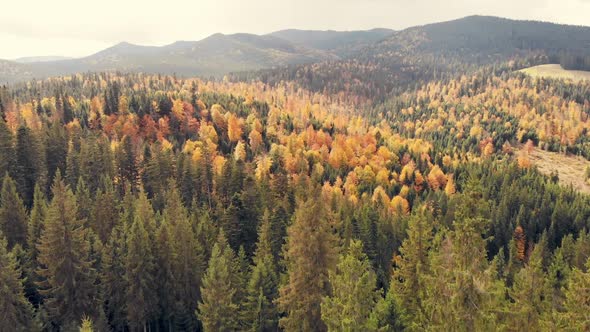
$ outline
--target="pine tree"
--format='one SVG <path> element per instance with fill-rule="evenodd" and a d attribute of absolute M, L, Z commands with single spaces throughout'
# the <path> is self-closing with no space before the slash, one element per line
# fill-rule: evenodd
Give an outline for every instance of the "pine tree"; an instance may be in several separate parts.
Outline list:
<path fill-rule="evenodd" d="M 396 296 L 394 287 L 390 287 L 385 297 L 378 300 L 367 324 L 367 330 L 386 331 L 403 331 L 406 327 L 404 319 L 408 316 L 400 302 L 399 296 Z"/>
<path fill-rule="evenodd" d="M 565 311 L 560 315 L 565 323 L 565 329 L 575 331 L 586 331 L 590 329 L 590 317 L 588 313 L 590 312 L 590 272 L 585 272 L 579 269 L 574 268 L 571 275 L 565 295 L 566 296 L 564 305 Z M 590 270 L 590 259 L 586 264 L 587 270 Z"/>
<path fill-rule="evenodd" d="M 258 233 L 258 239 L 254 259 L 254 265 L 248 285 L 244 316 L 245 316 L 246 327 L 251 331 L 275 331 L 278 327 L 278 311 L 276 307 L 275 301 L 278 296 L 278 278 L 272 252 L 271 231 L 270 216 L 267 210 L 263 216 Z"/>
<path fill-rule="evenodd" d="M 409 326 L 413 324 L 417 326 L 421 325 L 424 318 L 422 310 L 422 300 L 424 299 L 425 283 L 425 277 L 429 271 L 429 257 L 433 239 L 433 227 L 430 213 L 425 209 L 420 209 L 411 216 L 408 222 L 407 239 L 403 243 L 400 249 L 401 256 L 398 261 L 397 266 L 394 272 L 391 287 L 395 289 L 394 294 L 398 297 L 402 307 L 406 310 L 407 313 L 412 313 L 412 317 L 404 317 Z"/>
<path fill-rule="evenodd" d="M 537 244 L 529 260 L 528 264 L 515 275 L 514 283 L 509 294 L 513 301 L 511 308 L 511 312 L 512 318 L 510 322 L 511 327 L 520 331 L 538 331 L 540 327 L 540 321 L 541 315 L 548 307 L 545 281 L 545 277 L 542 266 L 542 258 L 543 244 Z"/>
<path fill-rule="evenodd" d="M 3 118 L 0 115 L 0 176 L 4 177 L 7 173 L 14 176 L 16 157 L 15 153 L 14 144 L 14 137 Z"/>
<path fill-rule="evenodd" d="M 327 295 L 329 290 L 328 273 L 335 265 L 336 256 L 334 247 L 335 239 L 331 227 L 332 217 L 331 212 L 327 210 L 318 193 L 304 202 L 300 203 L 295 213 L 294 221 L 288 230 L 287 248 L 285 254 L 288 277 L 288 281 L 280 290 L 280 296 L 278 300 L 279 309 L 286 314 L 280 321 L 280 326 L 288 331 L 301 330 L 325 330 L 326 326 L 321 320 L 321 311 L 320 306 L 323 297 Z"/>
<path fill-rule="evenodd" d="M 44 278 L 40 283 L 41 293 L 44 297 L 44 306 L 48 311 L 51 321 L 58 325 L 77 322 L 85 315 L 96 317 L 97 311 L 96 294 L 94 273 L 90 257 L 90 245 L 85 238 L 87 230 L 83 227 L 82 222 L 75 217 L 77 208 L 74 195 L 62 179 L 58 170 L 52 189 L 53 198 L 48 208 L 40 243 L 38 244 L 40 268 L 38 274 Z"/>
<path fill-rule="evenodd" d="M 0 231 L 0 311 L 2 314 L 0 321 L 0 331 L 29 331 L 32 327 L 33 312 L 31 304 L 26 299 L 23 289 L 23 281 L 20 276 L 21 272 L 18 266 L 15 258 L 7 249 L 7 242 Z"/>
<path fill-rule="evenodd" d="M 332 294 L 324 298 L 321 305 L 322 319 L 326 325 L 329 331 L 365 331 L 369 329 L 369 319 L 379 297 L 379 292 L 375 291 L 376 285 L 376 278 L 375 274 L 372 270 L 367 256 L 364 254 L 361 241 L 351 241 L 350 246 L 345 254 L 341 254 L 339 260 L 336 271 L 330 271 L 329 278 L 332 290 Z"/>
<path fill-rule="evenodd" d="M 174 277 L 173 294 L 175 298 L 174 309 L 177 317 L 176 324 L 177 328 L 187 330 L 194 330 L 198 324 L 193 313 L 193 309 L 197 307 L 200 294 L 201 279 L 205 270 L 205 253 L 196 236 L 189 219 L 188 214 L 182 203 L 179 193 L 174 185 L 168 191 L 168 197 L 164 214 L 164 222 L 170 225 L 171 244 L 174 255 L 171 263 Z"/>
<path fill-rule="evenodd" d="M 6 237 L 8 242 L 8 248 L 12 249 L 17 243 L 23 246 L 27 246 L 27 221 L 28 217 L 23 202 L 19 196 L 17 191 L 15 182 L 6 174 L 3 179 L 2 188 L 0 192 L 0 229 Z"/>
<path fill-rule="evenodd" d="M 26 268 L 27 273 L 26 292 L 27 296 L 34 305 L 38 305 L 41 301 L 41 297 L 38 291 L 36 284 L 41 280 L 37 272 L 39 266 L 38 259 L 39 252 L 38 247 L 41 237 L 47 212 L 47 203 L 44 195 L 39 185 L 35 185 L 35 190 L 33 207 L 30 214 L 27 233 L 28 255 L 28 265 Z"/>
<path fill-rule="evenodd" d="M 108 241 L 103 247 L 102 257 L 101 282 L 101 289 L 105 302 L 106 316 L 114 331 L 123 331 L 127 325 L 126 310 L 126 300 L 125 291 L 127 287 L 125 276 L 126 271 L 125 260 L 127 251 L 126 244 L 125 229 L 122 222 L 114 227 Z"/>
<path fill-rule="evenodd" d="M 157 300 L 155 274 L 156 267 L 155 262 L 154 243 L 153 238 L 154 228 L 153 211 L 149 202 L 143 193 L 141 193 L 136 203 L 134 220 L 126 236 L 127 255 L 125 261 L 125 267 L 126 271 L 125 276 L 127 286 L 126 293 L 126 297 L 127 319 L 132 330 L 147 329 L 148 324 L 153 320 L 157 310 Z"/>
<path fill-rule="evenodd" d="M 198 309 L 196 313 L 203 325 L 205 331 L 233 331 L 238 329 L 238 305 L 235 301 L 236 288 L 232 281 L 232 267 L 235 261 L 235 254 L 227 242 L 225 235 L 221 232 L 216 243 L 213 248 L 212 253 L 207 270 L 203 278 L 201 290 L 202 298 L 198 305 Z"/>
<path fill-rule="evenodd" d="M 113 228 L 119 220 L 119 216 L 117 203 L 118 199 L 114 189 L 112 183 L 109 179 L 103 177 L 102 182 L 102 186 L 96 192 L 91 213 L 89 225 L 98 236 L 103 243 L 106 243 L 110 235 Z"/>
<path fill-rule="evenodd" d="M 40 181 L 41 186 L 44 188 L 46 184 L 46 173 L 44 177 L 43 172 L 46 172 L 45 159 L 45 152 L 41 150 L 37 139 L 31 129 L 22 125 L 17 131 L 15 152 L 16 150 L 16 162 L 15 179 L 18 190 L 26 206 L 31 208 L 33 201 L 34 191 L 34 187 L 37 181 Z"/>

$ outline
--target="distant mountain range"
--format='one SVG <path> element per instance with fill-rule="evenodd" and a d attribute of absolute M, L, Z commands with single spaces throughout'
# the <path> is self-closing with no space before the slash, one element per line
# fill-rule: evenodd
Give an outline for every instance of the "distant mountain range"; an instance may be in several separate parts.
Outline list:
<path fill-rule="evenodd" d="M 128 71 L 170 74 L 174 73 L 180 76 L 220 77 L 229 73 L 274 69 L 279 70 L 285 66 L 307 68 L 309 64 L 322 63 L 328 66 L 337 61 L 341 67 L 348 68 L 352 65 L 363 64 L 359 75 L 371 75 L 385 81 L 400 78 L 400 74 L 411 80 L 417 66 L 442 69 L 463 64 L 483 65 L 533 53 L 550 55 L 565 51 L 574 51 L 579 54 L 590 54 L 590 27 L 573 26 L 531 21 L 522 21 L 483 16 L 471 16 L 462 19 L 414 27 L 399 31 L 376 29 L 365 31 L 330 31 L 284 30 L 262 35 L 240 33 L 230 35 L 216 34 L 199 41 L 180 41 L 160 47 L 121 43 L 87 57 L 75 59 L 48 57 L 21 58 L 16 61 L 0 60 L 0 82 L 12 82 L 89 71 Z M 281 74 L 275 77 L 301 76 L 302 71 L 309 73 L 309 69 L 292 70 L 286 74 Z M 319 84 L 317 78 L 311 84 Z M 327 76 L 321 80 L 331 79 Z"/>
<path fill-rule="evenodd" d="M 199 41 L 180 41 L 160 47 L 136 45 L 124 42 L 118 44 L 87 57 L 73 59 L 54 57 L 35 57 L 23 58 L 12 61 L 0 60 L 0 82 L 9 82 L 89 71 L 130 71 L 153 72 L 168 74 L 174 73 L 184 76 L 219 76 L 230 72 L 254 70 L 330 60 L 337 60 L 355 48 L 365 46 L 393 34 L 394 30 L 382 29 L 375 29 L 368 31 L 318 31 L 286 30 L 264 35 L 258 35 L 241 33 L 228 35 L 216 34 Z"/>

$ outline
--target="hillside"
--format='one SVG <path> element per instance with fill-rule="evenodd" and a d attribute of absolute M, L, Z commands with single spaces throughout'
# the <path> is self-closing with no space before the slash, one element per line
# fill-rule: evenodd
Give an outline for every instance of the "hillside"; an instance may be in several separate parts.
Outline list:
<path fill-rule="evenodd" d="M 375 29 L 364 31 L 335 31 L 331 30 L 325 31 L 288 29 L 271 33 L 270 35 L 278 37 L 296 44 L 302 45 L 310 48 L 323 50 L 333 52 L 341 56 L 349 55 L 355 51 L 391 36 L 395 30 L 385 29 Z"/>
<path fill-rule="evenodd" d="M 344 59 L 335 63 L 308 64 L 283 70 L 266 70 L 256 73 L 236 73 L 233 79 L 242 80 L 260 79 L 271 84 L 286 80 L 294 80 L 303 86 L 314 91 L 326 91 L 336 94 L 356 95 L 361 99 L 380 100 L 392 92 L 405 90 L 408 86 L 418 83 L 425 83 L 434 78 L 447 77 L 460 73 L 478 71 L 482 66 L 506 64 L 509 60 L 516 60 L 514 66 L 522 68 L 534 65 L 547 63 L 556 58 L 563 52 L 572 52 L 576 54 L 590 54 L 590 27 L 573 26 L 533 21 L 523 21 L 484 16 L 471 16 L 456 20 L 414 27 L 393 33 L 390 37 L 358 50 Z"/>
<path fill-rule="evenodd" d="M 241 33 L 229 35 L 216 34 L 199 41 L 180 41 L 159 47 L 135 45 L 123 42 L 89 56 L 77 59 L 56 59 L 52 57 L 33 57 L 4 62 L 0 70 L 0 82 L 8 82 L 88 71 L 106 71 L 147 72 L 169 74 L 177 74 L 181 76 L 219 76 L 234 71 L 245 71 L 279 67 L 339 59 L 341 54 L 377 40 L 388 34 L 390 30 L 377 29 L 369 31 L 360 31 L 342 32 L 300 31 L 292 30 L 262 35 Z"/>

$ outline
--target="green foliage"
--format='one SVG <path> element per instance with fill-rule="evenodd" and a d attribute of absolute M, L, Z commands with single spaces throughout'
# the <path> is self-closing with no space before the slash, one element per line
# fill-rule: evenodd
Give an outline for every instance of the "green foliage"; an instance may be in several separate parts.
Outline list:
<path fill-rule="evenodd" d="M 376 285 L 376 277 L 365 254 L 363 252 L 362 243 L 358 241 L 352 241 L 345 254 L 341 254 L 335 271 L 331 271 L 329 275 L 329 280 L 332 288 L 331 295 L 324 297 L 321 307 L 322 319 L 327 327 L 328 331 L 365 331 L 369 330 L 369 319 L 380 296 L 379 292 L 375 291 Z"/>

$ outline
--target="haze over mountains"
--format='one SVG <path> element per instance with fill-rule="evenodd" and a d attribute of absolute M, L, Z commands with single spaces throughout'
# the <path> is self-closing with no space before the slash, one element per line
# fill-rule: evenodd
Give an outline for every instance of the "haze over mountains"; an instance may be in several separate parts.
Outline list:
<path fill-rule="evenodd" d="M 399 73 L 409 73 L 408 68 L 423 65 L 450 66 L 458 62 L 472 63 L 476 65 L 490 63 L 528 54 L 541 53 L 550 56 L 568 49 L 583 54 L 590 54 L 590 28 L 529 21 L 517 21 L 494 17 L 472 16 L 457 20 L 409 28 L 398 32 L 386 29 L 376 29 L 365 31 L 325 31 L 283 30 L 264 35 L 257 35 L 241 33 L 232 35 L 216 34 L 199 41 L 180 41 L 160 47 L 135 45 L 123 42 L 90 56 L 76 59 L 63 59 L 52 57 L 36 57 L 20 59 L 16 61 L 0 60 L 0 82 L 9 82 L 89 71 L 149 72 L 185 76 L 214 76 L 219 77 L 232 72 L 243 72 L 314 63 L 330 63 L 336 61 L 361 61 L 367 64 L 378 64 L 380 74 L 399 79 Z"/>

